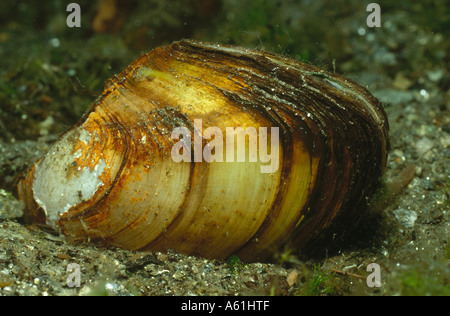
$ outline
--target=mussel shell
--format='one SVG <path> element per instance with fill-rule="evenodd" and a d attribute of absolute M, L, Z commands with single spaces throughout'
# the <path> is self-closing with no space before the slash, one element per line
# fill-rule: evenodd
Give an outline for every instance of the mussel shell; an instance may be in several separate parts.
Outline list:
<path fill-rule="evenodd" d="M 57 142 L 47 155 L 24 175 L 18 186 L 19 197 L 27 204 L 26 220 L 42 222 L 59 227 L 66 236 L 107 242 L 133 250 L 166 250 L 170 248 L 187 254 L 222 259 L 234 254 L 247 261 L 264 260 L 287 243 L 296 250 L 312 250 L 325 247 L 321 235 L 340 235 L 357 225 L 369 198 L 377 189 L 385 167 L 389 143 L 387 117 L 379 101 L 364 88 L 346 78 L 279 55 L 237 47 L 185 40 L 152 51 L 141 56 L 118 75 L 109 80 L 101 97 L 94 102 L 82 119 Z M 271 173 L 260 172 L 267 162 L 174 162 L 170 151 L 178 141 L 170 136 L 176 127 L 187 127 L 193 135 L 202 135 L 208 127 L 218 127 L 225 133 L 226 127 L 279 127 L 279 167 Z M 192 136 L 190 146 L 193 154 L 199 143 Z M 200 130 L 195 128 L 194 119 L 203 122 Z M 208 141 L 200 138 L 202 149 Z"/>

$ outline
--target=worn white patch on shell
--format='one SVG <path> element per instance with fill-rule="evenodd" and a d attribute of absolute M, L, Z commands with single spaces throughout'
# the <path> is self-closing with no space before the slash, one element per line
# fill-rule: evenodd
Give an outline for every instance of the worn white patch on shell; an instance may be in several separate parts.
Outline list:
<path fill-rule="evenodd" d="M 101 176 L 106 167 L 105 159 L 100 159 L 98 164 L 91 171 L 89 167 L 82 167 L 74 168 L 75 159 L 79 157 L 79 150 L 73 154 L 73 136 L 78 133 L 78 140 L 85 143 L 91 137 L 89 133 L 84 133 L 76 130 L 67 134 L 58 142 L 54 146 L 47 155 L 36 167 L 36 171 L 33 186 L 33 191 L 35 200 L 44 210 L 46 214 L 48 224 L 54 225 L 61 215 L 66 212 L 75 205 L 91 198 L 104 183 L 101 179 Z M 76 171 L 68 173 L 67 170 L 75 170 Z"/>
<path fill-rule="evenodd" d="M 91 134 L 86 130 L 82 129 L 80 131 L 80 135 L 79 137 L 80 141 L 84 142 L 87 146 L 89 144 L 92 138 Z"/>

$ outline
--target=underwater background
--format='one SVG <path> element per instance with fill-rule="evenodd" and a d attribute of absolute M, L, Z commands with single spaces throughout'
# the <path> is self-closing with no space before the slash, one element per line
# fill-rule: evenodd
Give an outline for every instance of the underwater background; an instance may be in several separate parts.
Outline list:
<path fill-rule="evenodd" d="M 175 0 L 126 1 L 122 0 L 75 1 L 81 9 L 80 27 L 68 27 L 67 5 L 74 1 L 1 1 L 0 6 L 0 295 L 450 295 L 450 202 L 450 4 L 448 0 L 397 1 L 377 1 L 381 9 L 381 27 L 370 27 L 367 23 L 369 1 Z M 186 256 L 175 253 L 143 253 L 103 248 L 87 243 L 76 245 L 67 243 L 59 236 L 38 227 L 23 225 L 23 206 L 14 198 L 14 182 L 17 176 L 46 152 L 59 136 L 77 122 L 88 107 L 101 93 L 107 79 L 120 72 L 142 53 L 183 38 L 237 45 L 281 54 L 346 76 L 367 88 L 382 101 L 389 118 L 391 147 L 385 182 L 398 184 L 394 195 L 387 197 L 384 207 L 362 223 L 360 229 L 322 258 L 302 258 L 292 249 L 285 249 L 273 263 L 243 263 L 235 256 L 224 262 Z M 67 265 L 77 263 L 83 268 L 81 287 L 67 287 Z M 376 262 L 381 268 L 381 287 L 367 287 L 367 265 Z"/>

